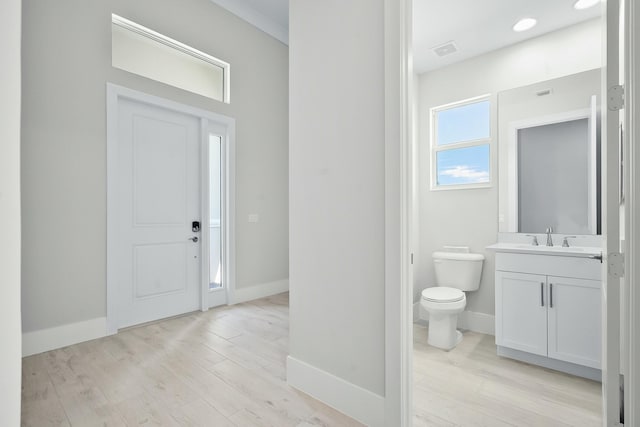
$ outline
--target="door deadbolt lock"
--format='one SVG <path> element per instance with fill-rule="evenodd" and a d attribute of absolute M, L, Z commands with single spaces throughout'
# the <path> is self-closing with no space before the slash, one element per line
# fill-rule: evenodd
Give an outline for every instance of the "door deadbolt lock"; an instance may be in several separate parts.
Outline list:
<path fill-rule="evenodd" d="M 200 230 L 200 222 L 198 221 L 193 221 L 192 224 L 192 232 L 199 232 Z"/>

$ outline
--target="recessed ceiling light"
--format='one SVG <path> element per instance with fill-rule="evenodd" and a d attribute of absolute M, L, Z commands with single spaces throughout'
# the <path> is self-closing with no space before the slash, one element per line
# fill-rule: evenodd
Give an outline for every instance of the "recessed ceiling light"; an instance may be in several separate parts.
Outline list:
<path fill-rule="evenodd" d="M 602 1 L 600 0 L 577 0 L 574 5 L 574 9 L 581 10 L 586 9 L 594 6 L 600 3 Z"/>
<path fill-rule="evenodd" d="M 537 24 L 537 20 L 533 18 L 524 18 L 520 20 L 513 26 L 513 30 L 517 32 L 520 32 L 528 30 L 532 28 Z"/>

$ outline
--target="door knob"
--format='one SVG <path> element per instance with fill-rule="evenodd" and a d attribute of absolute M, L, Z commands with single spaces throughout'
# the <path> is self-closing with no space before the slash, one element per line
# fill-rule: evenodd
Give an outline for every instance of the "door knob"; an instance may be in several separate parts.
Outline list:
<path fill-rule="evenodd" d="M 194 242 L 195 243 L 197 243 L 199 239 L 198 238 L 197 236 L 195 236 L 187 238 L 187 240 L 190 240 Z"/>

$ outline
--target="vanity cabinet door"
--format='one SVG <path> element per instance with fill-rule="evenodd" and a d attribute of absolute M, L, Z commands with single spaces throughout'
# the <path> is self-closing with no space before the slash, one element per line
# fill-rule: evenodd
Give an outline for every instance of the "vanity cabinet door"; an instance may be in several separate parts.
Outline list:
<path fill-rule="evenodd" d="M 549 305 L 548 310 L 548 357 L 600 369 L 601 365 L 601 287 L 599 281 L 548 276 Z"/>
<path fill-rule="evenodd" d="M 496 345 L 506 347 L 547 357 L 547 301 L 546 276 L 542 275 L 496 271 Z"/>

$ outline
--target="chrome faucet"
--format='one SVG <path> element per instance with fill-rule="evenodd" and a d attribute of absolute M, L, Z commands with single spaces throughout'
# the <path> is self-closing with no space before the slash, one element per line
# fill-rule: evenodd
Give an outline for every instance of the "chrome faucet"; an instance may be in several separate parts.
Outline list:
<path fill-rule="evenodd" d="M 536 235 L 532 235 L 528 234 L 525 236 L 532 237 L 532 246 L 538 246 L 539 244 Z"/>
<path fill-rule="evenodd" d="M 570 238 L 576 238 L 576 236 L 566 236 L 563 238 L 562 247 L 570 247 L 568 240 Z"/>
<path fill-rule="evenodd" d="M 553 246 L 553 242 L 551 234 L 553 231 L 552 227 L 550 227 L 546 229 L 547 239 L 546 246 L 551 247 Z"/>

